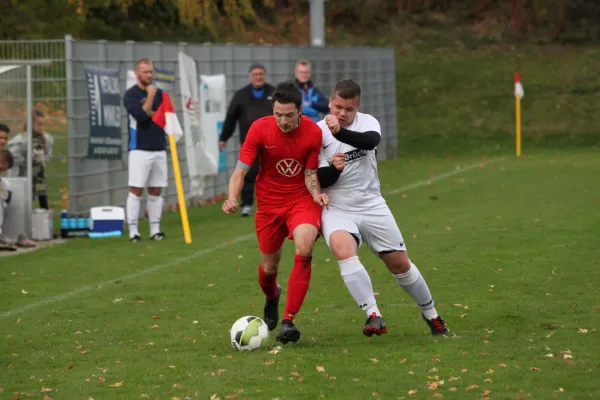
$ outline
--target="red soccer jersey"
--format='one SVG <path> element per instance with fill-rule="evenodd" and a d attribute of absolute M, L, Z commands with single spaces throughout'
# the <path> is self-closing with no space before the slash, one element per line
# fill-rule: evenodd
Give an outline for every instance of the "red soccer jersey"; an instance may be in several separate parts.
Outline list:
<path fill-rule="evenodd" d="M 298 128 L 289 133 L 285 133 L 278 128 L 274 116 L 268 116 L 256 120 L 251 126 L 240 151 L 239 161 L 247 165 L 252 165 L 258 156 L 259 162 L 259 172 L 256 184 L 256 197 L 258 207 L 267 208 L 275 208 L 292 204 L 309 194 L 305 184 L 305 169 L 317 169 L 319 164 L 318 158 L 322 144 L 322 131 L 314 121 L 306 116 L 302 116 Z"/>

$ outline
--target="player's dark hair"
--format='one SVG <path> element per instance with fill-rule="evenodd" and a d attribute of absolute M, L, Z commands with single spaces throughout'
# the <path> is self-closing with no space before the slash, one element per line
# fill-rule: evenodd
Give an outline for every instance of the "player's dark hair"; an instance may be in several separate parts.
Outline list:
<path fill-rule="evenodd" d="M 1 161 L 7 164 L 10 170 L 13 166 L 14 161 L 13 156 L 11 152 L 5 149 L 0 149 L 0 161 Z"/>
<path fill-rule="evenodd" d="M 361 89 L 359 85 L 351 79 L 346 79 L 337 82 L 333 90 L 333 96 L 331 97 L 336 97 L 336 95 L 346 100 L 350 99 L 359 98 L 360 100 L 361 93 Z"/>
<path fill-rule="evenodd" d="M 8 133 L 6 134 L 10 133 L 10 130 L 8 126 L 4 124 L 0 123 L 0 131 L 3 132 Z"/>
<path fill-rule="evenodd" d="M 281 104 L 287 104 L 294 103 L 299 111 L 302 103 L 302 94 L 291 79 L 286 81 L 282 82 L 277 85 L 272 96 L 272 101 L 274 105 L 277 101 Z"/>

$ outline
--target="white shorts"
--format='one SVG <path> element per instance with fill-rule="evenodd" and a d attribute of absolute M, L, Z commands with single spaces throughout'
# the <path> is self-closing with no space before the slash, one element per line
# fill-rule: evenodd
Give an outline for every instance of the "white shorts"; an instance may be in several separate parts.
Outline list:
<path fill-rule="evenodd" d="M 155 151 L 129 150 L 128 173 L 128 185 L 131 187 L 143 188 L 152 187 L 157 187 L 164 188 L 168 186 L 168 180 L 167 157 L 166 151 Z"/>
<path fill-rule="evenodd" d="M 357 213 L 348 213 L 334 208 L 324 209 L 322 213 L 322 234 L 328 246 L 330 247 L 329 239 L 331 234 L 337 230 L 344 230 L 357 236 L 359 240 L 358 248 L 360 247 L 363 241 L 367 244 L 370 250 L 377 255 L 382 252 L 404 250 L 406 250 L 404 240 L 397 224 L 389 208 L 386 206 Z"/>

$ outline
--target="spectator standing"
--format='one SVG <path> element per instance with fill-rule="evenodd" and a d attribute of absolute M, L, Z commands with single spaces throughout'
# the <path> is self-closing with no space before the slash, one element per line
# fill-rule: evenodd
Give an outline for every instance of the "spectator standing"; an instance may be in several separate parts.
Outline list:
<path fill-rule="evenodd" d="M 296 86 L 301 90 L 303 98 L 302 101 L 302 114 L 308 116 L 316 122 L 321 121 L 320 113 L 329 114 L 329 99 L 315 86 L 311 80 L 312 73 L 310 61 L 304 60 L 298 60 L 295 65 L 295 69 L 294 73 Z"/>
<path fill-rule="evenodd" d="M 219 146 L 222 151 L 226 147 L 226 143 L 233 134 L 237 123 L 239 123 L 239 136 L 240 144 L 244 143 L 248 131 L 253 122 L 260 118 L 272 115 L 273 111 L 272 96 L 274 91 L 274 87 L 265 81 L 266 73 L 265 67 L 261 64 L 256 63 L 251 65 L 249 69 L 249 84 L 236 91 L 229 106 L 220 137 Z M 244 184 L 241 193 L 241 215 L 245 217 L 252 215 L 252 206 L 254 202 L 254 190 L 259 168 L 257 159 L 255 161 L 244 178 Z"/>
<path fill-rule="evenodd" d="M 0 250 L 16 250 L 15 244 L 20 247 L 35 247 L 35 244 L 30 240 L 24 234 L 20 234 L 17 239 L 16 243 L 14 243 L 4 235 L 2 230 L 4 213 L 12 198 L 12 193 L 7 181 L 0 178 Z M 8 142 L 8 138 L 10 130 L 5 124 L 0 124 L 0 174 L 12 168 L 14 163 L 14 159 L 11 153 L 5 148 Z"/>
<path fill-rule="evenodd" d="M 38 199 L 40 208 L 48 209 L 47 183 L 46 176 L 46 164 L 52 156 L 52 151 L 54 140 L 52 136 L 47 132 L 43 131 L 45 120 L 44 113 L 38 110 L 33 110 L 32 129 L 33 152 L 32 167 L 33 190 L 34 198 Z M 17 176 L 22 177 L 27 177 L 27 125 L 25 125 L 24 132 L 19 134 L 8 142 L 8 149 L 13 156 L 14 166 L 17 170 Z"/>

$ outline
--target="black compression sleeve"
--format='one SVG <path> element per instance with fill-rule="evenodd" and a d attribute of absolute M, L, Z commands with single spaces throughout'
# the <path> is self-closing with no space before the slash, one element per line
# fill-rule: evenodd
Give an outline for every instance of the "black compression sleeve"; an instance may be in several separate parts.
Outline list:
<path fill-rule="evenodd" d="M 332 185 L 337 182 L 342 171 L 339 170 L 332 165 L 318 168 L 317 174 L 321 188 L 326 188 Z"/>
<path fill-rule="evenodd" d="M 344 143 L 355 147 L 362 150 L 372 150 L 376 148 L 379 143 L 381 139 L 381 135 L 375 131 L 359 132 L 353 131 L 343 128 L 341 128 L 339 132 L 334 135 L 335 138 Z"/>

